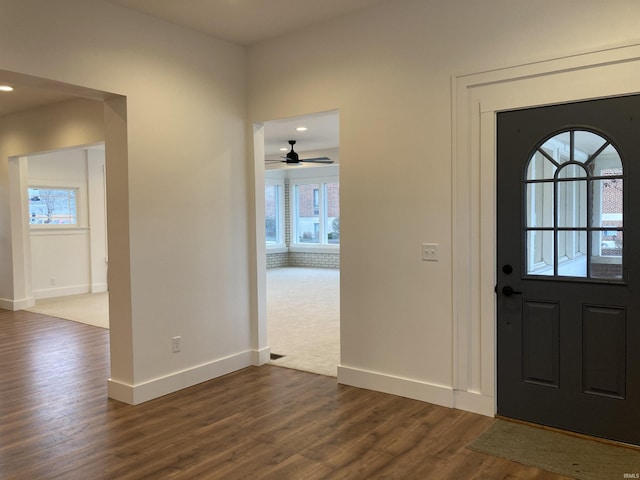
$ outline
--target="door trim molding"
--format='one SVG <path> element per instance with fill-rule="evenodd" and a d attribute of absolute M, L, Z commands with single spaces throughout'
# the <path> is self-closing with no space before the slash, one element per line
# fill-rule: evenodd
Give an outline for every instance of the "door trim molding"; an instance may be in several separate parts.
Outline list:
<path fill-rule="evenodd" d="M 494 292 L 496 264 L 496 115 L 499 111 L 640 93 L 640 43 L 609 48 L 514 66 L 452 76 L 452 209 L 453 339 L 453 386 L 456 398 L 464 398 L 464 402 L 456 402 L 456 407 L 490 416 L 495 416 L 497 395 L 496 368 L 496 305 Z"/>

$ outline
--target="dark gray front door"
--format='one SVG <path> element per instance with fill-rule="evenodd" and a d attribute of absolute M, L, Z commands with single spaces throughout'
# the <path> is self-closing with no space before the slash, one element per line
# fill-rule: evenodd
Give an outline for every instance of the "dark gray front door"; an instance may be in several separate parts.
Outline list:
<path fill-rule="evenodd" d="M 498 374 L 498 414 L 582 433 L 640 444 L 640 95 L 499 113 L 497 118 L 498 146 L 497 202 L 498 220 L 497 242 Z"/>

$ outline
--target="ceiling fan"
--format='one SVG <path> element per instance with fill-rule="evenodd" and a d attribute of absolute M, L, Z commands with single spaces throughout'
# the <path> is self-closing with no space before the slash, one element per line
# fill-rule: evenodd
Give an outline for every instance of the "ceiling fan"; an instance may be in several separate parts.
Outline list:
<path fill-rule="evenodd" d="M 294 151 L 294 145 L 296 144 L 296 140 L 289 140 L 288 142 L 291 146 L 291 151 L 286 154 L 286 156 L 282 156 L 283 160 L 266 160 L 267 163 L 282 162 L 287 164 L 291 164 L 298 165 L 302 162 L 311 163 L 316 163 L 331 164 L 335 162 L 328 157 L 319 157 L 304 159 L 300 159 L 298 153 Z"/>

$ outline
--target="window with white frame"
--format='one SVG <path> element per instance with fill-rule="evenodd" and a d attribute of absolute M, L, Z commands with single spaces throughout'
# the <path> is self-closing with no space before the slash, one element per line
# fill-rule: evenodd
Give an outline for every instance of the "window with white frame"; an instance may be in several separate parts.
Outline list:
<path fill-rule="evenodd" d="M 268 180 L 265 185 L 265 222 L 266 242 L 267 246 L 280 246 L 284 245 L 284 181 L 270 181 Z"/>
<path fill-rule="evenodd" d="M 78 189 L 72 188 L 36 187 L 28 187 L 29 222 L 33 225 L 78 225 L 78 220 L 77 209 Z"/>
<path fill-rule="evenodd" d="M 292 243 L 299 245 L 338 245 L 340 241 L 339 187 L 337 178 L 314 179 L 306 181 L 300 180 L 291 183 L 292 221 Z"/>

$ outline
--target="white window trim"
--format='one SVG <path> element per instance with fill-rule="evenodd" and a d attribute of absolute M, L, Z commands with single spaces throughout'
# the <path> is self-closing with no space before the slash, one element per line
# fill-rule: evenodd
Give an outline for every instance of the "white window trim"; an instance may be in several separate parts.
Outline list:
<path fill-rule="evenodd" d="M 58 225 L 35 224 L 31 226 L 31 234 L 34 236 L 65 235 L 86 235 L 90 230 L 88 226 L 80 227 L 76 225 Z"/>
<path fill-rule="evenodd" d="M 298 208 L 296 200 L 296 187 L 299 185 L 317 184 L 323 186 L 329 183 L 337 183 L 339 186 L 339 176 L 320 176 L 316 177 L 301 177 L 290 180 L 290 196 L 289 200 L 290 204 L 290 221 L 291 235 L 289 251 L 299 253 L 337 253 L 340 249 L 340 244 L 336 244 L 320 243 L 316 244 L 302 243 L 298 242 L 297 223 L 296 221 Z M 319 193 L 319 218 L 326 210 L 325 188 L 320 188 Z M 319 227 L 319 238 L 325 241 L 325 219 L 320 218 Z"/>
<path fill-rule="evenodd" d="M 265 178 L 265 185 L 274 185 L 279 186 L 278 205 L 278 217 L 277 221 L 278 235 L 278 243 L 270 243 L 265 241 L 266 247 L 268 253 L 283 253 L 288 251 L 286 246 L 285 239 L 286 235 L 285 228 L 285 183 L 284 179 L 275 179 Z"/>

